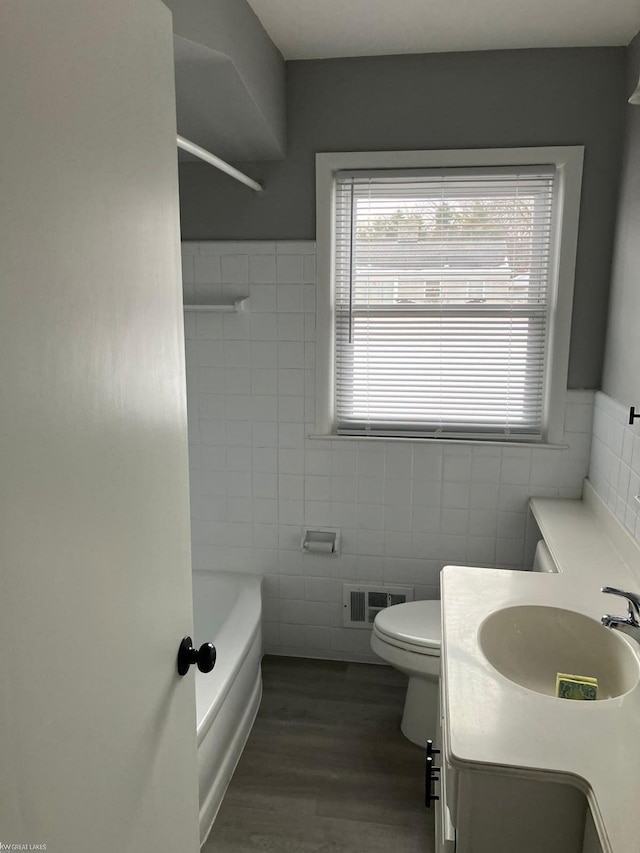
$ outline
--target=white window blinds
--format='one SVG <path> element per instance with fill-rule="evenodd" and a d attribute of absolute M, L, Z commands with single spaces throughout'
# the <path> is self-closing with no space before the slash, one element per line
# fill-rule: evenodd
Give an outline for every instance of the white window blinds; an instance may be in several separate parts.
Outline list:
<path fill-rule="evenodd" d="M 543 426 L 546 342 L 548 333 L 554 204 L 554 166 L 529 168 L 384 172 L 340 172 L 336 174 L 334 331 L 335 349 L 335 416 L 337 433 L 424 436 L 541 438 Z"/>

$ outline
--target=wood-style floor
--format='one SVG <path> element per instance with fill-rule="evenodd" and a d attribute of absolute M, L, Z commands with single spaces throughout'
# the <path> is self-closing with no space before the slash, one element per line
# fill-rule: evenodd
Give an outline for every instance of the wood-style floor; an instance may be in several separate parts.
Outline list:
<path fill-rule="evenodd" d="M 398 730 L 407 680 L 391 667 L 266 656 L 263 661 L 264 692 L 260 711 L 203 853 L 364 853 L 433 853 L 433 811 L 424 808 L 424 751 L 408 742 Z"/>

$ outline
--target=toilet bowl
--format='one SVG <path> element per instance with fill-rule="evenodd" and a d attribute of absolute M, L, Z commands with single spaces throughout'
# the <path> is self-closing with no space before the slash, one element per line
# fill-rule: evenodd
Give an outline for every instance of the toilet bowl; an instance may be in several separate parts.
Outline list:
<path fill-rule="evenodd" d="M 380 611 L 376 616 L 371 637 L 371 647 L 378 656 L 408 676 L 409 680 L 400 731 L 412 742 L 424 747 L 428 739 L 434 740 L 437 726 L 441 636 L 440 600 L 409 602 L 391 606 Z"/>
<path fill-rule="evenodd" d="M 441 638 L 440 600 L 407 602 L 386 608 L 378 612 L 374 621 L 371 639 L 371 647 L 378 656 L 408 676 L 409 680 L 401 725 L 402 732 L 410 741 L 424 747 L 429 739 L 434 740 L 437 726 Z M 533 572 L 557 573 L 558 569 L 544 541 L 540 540 L 537 544 L 533 565 Z"/>

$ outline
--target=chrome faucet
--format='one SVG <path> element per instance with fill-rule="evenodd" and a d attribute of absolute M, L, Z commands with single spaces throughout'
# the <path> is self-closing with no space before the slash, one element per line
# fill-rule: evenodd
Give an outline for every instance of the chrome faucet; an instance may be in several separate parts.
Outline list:
<path fill-rule="evenodd" d="M 626 599 L 628 604 L 628 611 L 626 616 L 618 616 L 604 615 L 601 619 L 602 624 L 613 629 L 618 629 L 622 631 L 640 642 L 640 595 L 632 592 L 625 591 L 615 588 L 606 586 L 601 588 L 601 592 L 620 596 Z"/>

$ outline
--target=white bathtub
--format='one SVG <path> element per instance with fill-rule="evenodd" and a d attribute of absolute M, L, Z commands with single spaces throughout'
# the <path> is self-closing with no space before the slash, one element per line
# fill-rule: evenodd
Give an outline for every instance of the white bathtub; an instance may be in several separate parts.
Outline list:
<path fill-rule="evenodd" d="M 261 576 L 206 571 L 193 573 L 194 627 L 194 646 L 198 647 L 205 642 L 213 642 L 218 653 L 214 670 L 206 675 L 196 670 L 196 692 L 200 817 L 200 839 L 202 844 L 208 835 L 252 727 L 261 700 L 262 686 L 260 663 L 262 655 L 261 613 Z"/>

